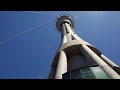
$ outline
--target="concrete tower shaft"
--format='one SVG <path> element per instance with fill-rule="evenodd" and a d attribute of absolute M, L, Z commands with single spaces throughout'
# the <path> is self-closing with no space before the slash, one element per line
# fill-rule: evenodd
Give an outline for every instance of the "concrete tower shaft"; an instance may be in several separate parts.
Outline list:
<path fill-rule="evenodd" d="M 61 45 L 66 42 L 72 40 L 78 40 L 85 44 L 89 44 L 90 46 L 90 44 L 82 39 L 76 34 L 74 30 L 75 26 L 75 21 L 73 17 L 69 15 L 65 15 L 61 16 L 62 15 L 58 16 L 55 22 L 56 27 L 57 31 L 61 34 L 61 41 L 60 45 Z"/>
<path fill-rule="evenodd" d="M 74 30 L 75 24 L 74 19 L 69 15 L 63 15 L 58 17 L 57 18 L 55 22 L 55 23 L 57 30 L 61 35 L 61 40 L 60 44 L 53 61 L 51 67 L 50 73 L 49 74 L 48 79 L 64 79 L 68 74 L 71 75 L 70 73 L 74 73 L 72 72 L 76 70 L 83 74 L 83 72 L 81 71 L 84 67 L 84 70 L 82 71 L 86 70 L 90 69 L 91 71 L 89 72 L 94 73 L 97 75 L 95 69 L 99 69 L 100 73 L 98 74 L 100 75 L 101 72 L 103 75 L 104 76 L 96 76 L 93 74 L 89 76 L 88 74 L 80 75 L 79 74 L 79 78 L 93 78 L 110 78 L 115 79 L 119 78 L 120 80 L 120 76 L 116 71 L 115 72 L 113 67 L 117 67 L 118 72 L 118 66 L 106 57 L 97 49 L 93 46 L 79 37 L 75 32 Z M 75 78 L 74 74 L 72 77 L 72 78 L 74 77 Z M 78 78 L 78 76 L 75 77 Z M 87 77 L 82 77 L 85 76 Z M 70 75 L 69 77 L 71 77 Z M 87 66 L 87 69 L 86 68 Z"/>

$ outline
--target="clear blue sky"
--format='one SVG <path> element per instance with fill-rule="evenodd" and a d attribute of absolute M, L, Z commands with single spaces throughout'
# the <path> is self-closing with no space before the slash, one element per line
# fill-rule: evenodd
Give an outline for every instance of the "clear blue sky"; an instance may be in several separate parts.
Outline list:
<path fill-rule="evenodd" d="M 46 79 L 49 73 L 52 61 L 53 61 L 54 57 L 60 43 L 60 34 L 56 31 L 54 23 L 57 16 L 58 15 L 66 13 L 66 14 L 70 14 L 75 20 L 75 31 L 79 37 L 80 37 L 91 44 L 98 49 L 106 56 L 119 66 L 120 66 L 120 11 L 28 11 L 30 12 L 24 11 L 0 11 L 0 79 Z"/>

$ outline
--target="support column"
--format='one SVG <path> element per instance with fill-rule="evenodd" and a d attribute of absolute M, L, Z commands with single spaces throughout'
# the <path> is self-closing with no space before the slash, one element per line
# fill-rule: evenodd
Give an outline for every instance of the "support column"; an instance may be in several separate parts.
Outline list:
<path fill-rule="evenodd" d="M 62 74 L 66 72 L 67 72 L 67 60 L 66 53 L 63 51 L 61 51 L 60 54 L 57 66 L 56 70 L 55 79 L 62 79 Z"/>
<path fill-rule="evenodd" d="M 77 40 L 81 39 L 75 34 L 74 33 L 73 31 L 75 30 L 71 30 L 73 29 L 69 27 L 72 27 L 67 23 L 65 23 L 66 26 L 69 31 L 76 40 Z"/>
<path fill-rule="evenodd" d="M 107 64 L 113 68 L 114 67 L 120 67 L 117 65 L 105 56 L 102 54 L 100 56 Z"/>
<path fill-rule="evenodd" d="M 101 70 L 102 68 L 104 72 L 105 71 L 108 76 L 112 79 L 120 79 L 120 75 L 118 74 L 106 63 L 97 55 L 88 47 L 84 44 L 80 47 L 80 48 L 82 52 L 88 60 L 92 60 L 96 62 L 101 68 Z"/>

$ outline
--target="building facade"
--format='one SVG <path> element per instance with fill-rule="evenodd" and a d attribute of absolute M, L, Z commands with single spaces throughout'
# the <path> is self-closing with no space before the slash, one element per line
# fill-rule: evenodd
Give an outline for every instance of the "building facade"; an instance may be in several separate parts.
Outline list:
<path fill-rule="evenodd" d="M 51 66 L 51 69 L 48 76 L 48 79 L 120 79 L 120 69 L 118 65 L 117 65 L 109 59 L 97 49 L 93 46 L 79 37 L 75 32 L 74 30 L 75 22 L 73 18 L 69 15 L 61 15 L 56 18 L 55 24 L 58 31 L 61 35 L 61 42 L 59 47 L 57 51 Z"/>

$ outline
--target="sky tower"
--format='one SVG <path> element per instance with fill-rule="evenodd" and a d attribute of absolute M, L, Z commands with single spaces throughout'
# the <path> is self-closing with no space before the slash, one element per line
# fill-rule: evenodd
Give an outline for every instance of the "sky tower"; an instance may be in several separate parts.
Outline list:
<path fill-rule="evenodd" d="M 60 44 L 53 61 L 51 67 L 51 69 L 48 76 L 48 79 L 120 79 L 120 69 L 118 65 L 117 65 L 109 59 L 97 49 L 93 46 L 79 37 L 75 32 L 74 30 L 75 22 L 73 18 L 69 15 L 61 15 L 57 17 L 55 21 L 55 25 L 57 29 L 57 30 L 61 35 L 61 40 Z"/>

